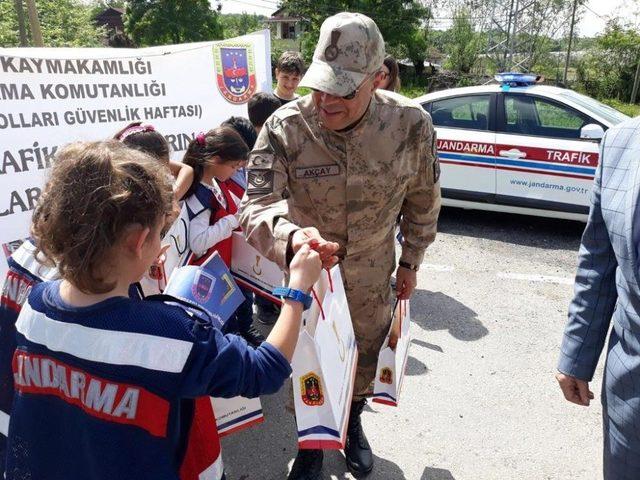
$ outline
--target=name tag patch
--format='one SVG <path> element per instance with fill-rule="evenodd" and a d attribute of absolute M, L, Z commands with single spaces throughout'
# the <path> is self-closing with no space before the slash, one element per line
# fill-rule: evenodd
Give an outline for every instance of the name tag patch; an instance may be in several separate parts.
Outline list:
<path fill-rule="evenodd" d="M 323 165 L 325 166 L 320 166 L 301 168 L 296 168 L 296 178 L 301 179 L 322 177 L 339 175 L 340 171 L 340 167 L 337 165 Z"/>

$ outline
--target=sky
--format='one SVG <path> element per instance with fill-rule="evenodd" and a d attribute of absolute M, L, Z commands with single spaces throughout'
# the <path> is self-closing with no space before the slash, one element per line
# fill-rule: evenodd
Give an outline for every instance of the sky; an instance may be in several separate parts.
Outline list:
<path fill-rule="evenodd" d="M 588 0 L 581 19 L 578 24 L 579 36 L 595 36 L 603 31 L 608 17 L 620 15 L 630 19 L 640 7 L 636 7 L 634 0 Z M 269 16 L 278 8 L 279 0 L 222 0 L 222 13 L 243 13 L 241 12 L 254 13 Z"/>

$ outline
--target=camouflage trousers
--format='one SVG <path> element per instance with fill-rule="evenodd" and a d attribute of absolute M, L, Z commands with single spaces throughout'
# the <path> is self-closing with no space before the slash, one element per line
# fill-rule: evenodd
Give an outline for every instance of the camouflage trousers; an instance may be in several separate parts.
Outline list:
<path fill-rule="evenodd" d="M 378 356 L 379 352 L 389 330 L 392 312 L 391 305 L 391 292 L 388 278 L 378 285 L 353 285 L 345 284 L 345 288 L 358 350 L 358 362 L 355 380 L 353 400 L 356 401 L 372 394 L 372 382 L 375 378 Z"/>

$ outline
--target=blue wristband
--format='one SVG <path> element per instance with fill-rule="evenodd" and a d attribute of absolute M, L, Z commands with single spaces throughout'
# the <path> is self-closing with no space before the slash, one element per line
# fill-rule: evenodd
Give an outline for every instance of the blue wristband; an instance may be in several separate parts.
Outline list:
<path fill-rule="evenodd" d="M 292 300 L 302 303 L 305 310 L 309 309 L 311 305 L 313 300 L 312 296 L 305 293 L 299 290 L 286 287 L 276 287 L 272 292 L 273 295 Z"/>

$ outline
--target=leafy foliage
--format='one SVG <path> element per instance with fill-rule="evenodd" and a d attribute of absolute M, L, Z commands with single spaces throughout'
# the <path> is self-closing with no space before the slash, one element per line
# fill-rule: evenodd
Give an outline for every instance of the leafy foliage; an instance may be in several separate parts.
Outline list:
<path fill-rule="evenodd" d="M 481 44 L 480 36 L 475 30 L 470 18 L 470 12 L 466 9 L 461 9 L 456 12 L 453 25 L 449 32 L 449 40 L 445 47 L 448 57 L 446 64 L 447 68 L 466 74 L 470 72 L 476 61 L 480 52 Z"/>
<path fill-rule="evenodd" d="M 219 19 L 223 29 L 224 34 L 224 38 L 230 38 L 244 35 L 256 31 L 264 29 L 266 17 L 261 15 L 251 14 L 244 12 L 241 14 L 221 14 Z"/>
<path fill-rule="evenodd" d="M 406 52 L 410 47 L 415 57 L 426 50 L 426 43 L 421 41 L 420 35 L 424 35 L 423 27 L 430 14 L 430 9 L 417 0 L 327 0 L 320 2 L 316 0 L 284 0 L 283 6 L 290 14 L 302 17 L 308 21 L 302 43 L 302 53 L 306 61 L 310 61 L 318 37 L 321 24 L 327 17 L 343 11 L 349 11 L 362 13 L 373 19 L 378 26 L 387 44 L 391 48 L 404 47 Z"/>
<path fill-rule="evenodd" d="M 617 21 L 612 21 L 607 26 L 604 34 L 597 39 L 596 47 L 578 64 L 577 74 L 579 81 L 588 95 L 598 98 L 613 98 L 628 101 L 630 97 L 636 70 L 640 57 L 640 33 L 635 29 L 623 26 Z"/>
<path fill-rule="evenodd" d="M 208 0 L 128 0 L 125 18 L 125 28 L 128 34 L 138 46 L 143 46 L 215 40 L 223 38 L 223 28 L 219 18 L 220 14 L 216 11 L 212 10 Z"/>
<path fill-rule="evenodd" d="M 92 47 L 101 46 L 105 32 L 94 24 L 92 18 L 92 8 L 79 0 L 38 0 L 37 5 L 39 18 L 45 47 Z M 0 47 L 12 47 L 19 46 L 18 23 L 14 2 L 9 0 L 0 1 Z M 29 35 L 29 22 L 26 20 L 26 28 Z M 27 18 L 26 5 L 25 7 L 25 18 Z"/>

